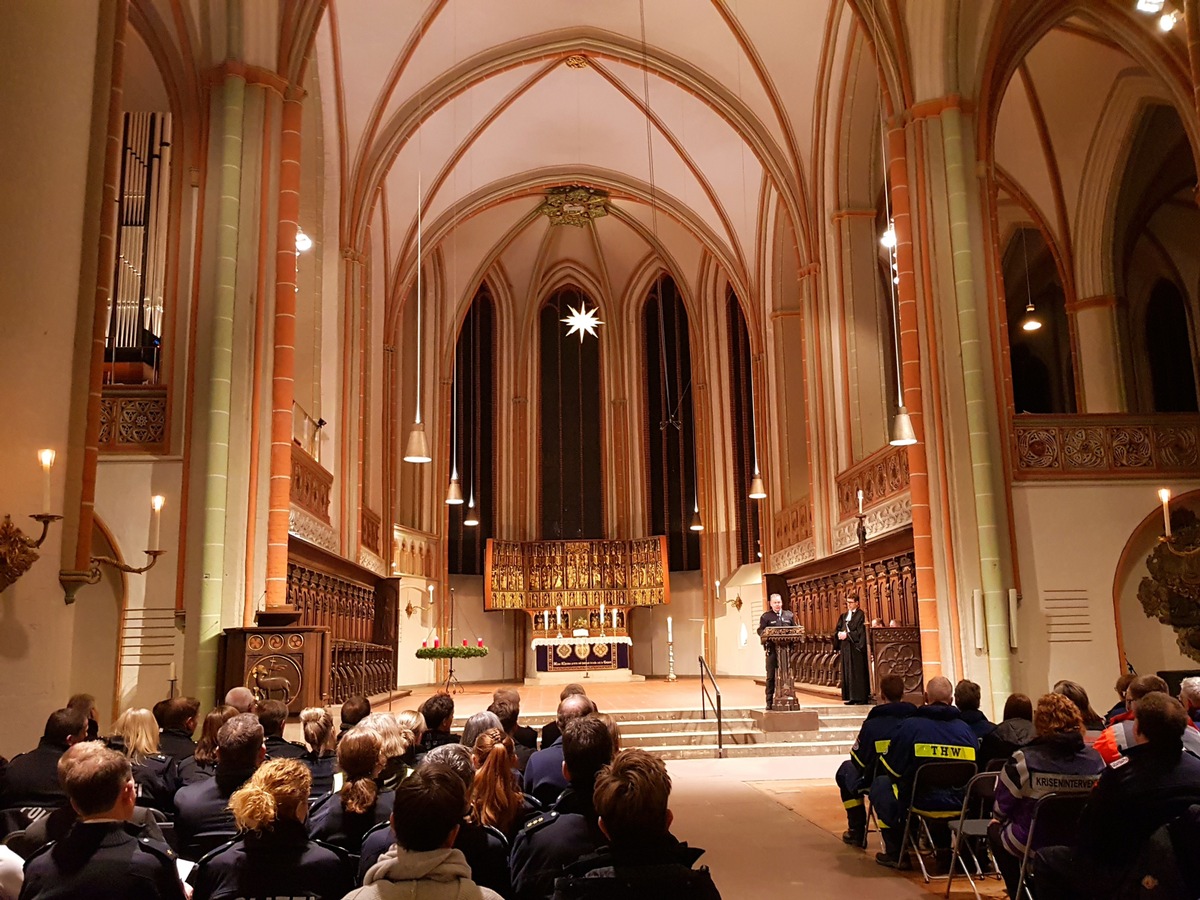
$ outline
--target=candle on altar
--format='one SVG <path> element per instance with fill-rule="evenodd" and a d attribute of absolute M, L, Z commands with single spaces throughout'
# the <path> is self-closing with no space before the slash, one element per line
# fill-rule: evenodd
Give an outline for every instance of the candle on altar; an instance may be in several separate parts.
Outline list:
<path fill-rule="evenodd" d="M 601 602 L 600 607 L 600 612 L 599 616 L 601 627 L 604 623 L 605 611 L 605 604 Z"/>
<path fill-rule="evenodd" d="M 484 641 L 482 637 L 477 638 L 477 646 L 481 649 L 484 645 Z"/>
<path fill-rule="evenodd" d="M 556 605 L 556 626 L 561 627 L 562 611 L 561 605 Z"/>
<path fill-rule="evenodd" d="M 1164 524 L 1164 533 L 1165 537 L 1170 538 L 1172 534 L 1170 519 L 1169 503 L 1171 498 L 1171 491 L 1167 488 L 1162 488 L 1157 492 L 1162 504 Z"/>
<path fill-rule="evenodd" d="M 860 488 L 857 492 L 858 514 L 862 515 L 863 511 L 863 507 L 864 493 Z"/>
<path fill-rule="evenodd" d="M 612 628 L 617 629 L 617 619 L 618 613 L 616 608 L 613 608 L 611 613 L 612 617 Z"/>
<path fill-rule="evenodd" d="M 544 609 L 543 616 L 543 628 L 548 631 L 549 627 L 549 611 Z"/>
<path fill-rule="evenodd" d="M 667 619 L 667 636 L 669 644 L 673 641 L 672 617 L 668 616 Z"/>
<path fill-rule="evenodd" d="M 53 449 L 43 449 L 38 452 L 38 458 L 43 470 L 43 492 L 42 513 L 50 514 L 52 500 L 51 477 L 51 469 L 54 463 L 56 454 Z"/>

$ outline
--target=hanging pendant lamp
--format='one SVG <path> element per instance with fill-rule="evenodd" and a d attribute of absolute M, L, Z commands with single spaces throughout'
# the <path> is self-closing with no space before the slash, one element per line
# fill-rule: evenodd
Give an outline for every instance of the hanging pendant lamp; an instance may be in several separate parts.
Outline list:
<path fill-rule="evenodd" d="M 457 473 L 454 473 L 450 480 L 448 488 L 447 496 L 445 501 L 447 505 L 462 505 L 464 502 L 461 484 Z"/>
<path fill-rule="evenodd" d="M 457 355 L 457 350 L 455 356 L 455 369 L 453 383 L 452 412 L 452 434 L 451 449 L 452 471 L 445 502 L 448 506 L 462 505 L 464 501 L 461 485 L 457 468 L 457 392 L 458 388 Z"/>
<path fill-rule="evenodd" d="M 704 526 L 700 516 L 697 499 L 694 507 L 694 511 L 689 524 L 689 529 L 694 532 L 701 532 L 704 530 Z"/>
<path fill-rule="evenodd" d="M 476 511 L 473 489 L 468 503 L 465 517 L 463 521 L 463 525 L 469 527 L 475 527 L 479 525 L 479 520 Z"/>
<path fill-rule="evenodd" d="M 1027 303 L 1021 325 L 1022 330 L 1029 332 L 1034 332 L 1041 329 L 1042 323 L 1038 317 L 1032 299 L 1031 286 L 1026 244 L 1026 228 L 1021 228 L 1022 248 L 1027 294 Z"/>
<path fill-rule="evenodd" d="M 760 473 L 756 469 L 751 482 L 750 490 L 748 495 L 750 499 L 759 500 L 765 499 L 767 496 L 763 479 Z"/>
<path fill-rule="evenodd" d="M 893 446 L 908 446 L 918 443 L 909 413 L 905 405 L 900 405 L 891 423 L 889 444 Z"/>
<path fill-rule="evenodd" d="M 422 238 L 421 189 L 420 173 L 418 170 L 417 193 L 417 239 L 416 282 L 417 321 L 416 348 L 416 403 L 414 424 L 407 441 L 404 461 L 417 464 L 426 464 L 432 461 L 428 440 L 422 420 L 421 411 L 422 369 L 422 283 L 421 272 Z"/>

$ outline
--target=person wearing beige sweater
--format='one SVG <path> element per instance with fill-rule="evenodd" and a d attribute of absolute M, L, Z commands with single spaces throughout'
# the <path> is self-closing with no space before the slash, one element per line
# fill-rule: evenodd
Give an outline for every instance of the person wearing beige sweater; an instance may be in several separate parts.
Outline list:
<path fill-rule="evenodd" d="M 398 842 L 367 871 L 362 887 L 348 894 L 344 900 L 502 900 L 502 896 L 471 881 L 471 870 L 462 852 L 452 847 L 467 807 L 466 789 L 462 780 L 450 767 L 428 764 L 419 768 L 396 788 L 391 824 Z"/>

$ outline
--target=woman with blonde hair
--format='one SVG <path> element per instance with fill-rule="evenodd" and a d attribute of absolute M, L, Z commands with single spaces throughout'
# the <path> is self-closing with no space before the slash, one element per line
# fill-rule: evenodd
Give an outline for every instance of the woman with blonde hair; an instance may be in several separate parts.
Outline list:
<path fill-rule="evenodd" d="M 1034 713 L 1034 727 L 1037 735 L 1030 743 L 1014 752 L 1005 766 L 997 783 L 992 821 L 988 831 L 989 841 L 1010 897 L 1016 897 L 1021 859 L 1027 849 L 1034 810 L 1039 798 L 1049 791 L 1087 794 L 1106 766 L 1099 753 L 1084 743 L 1085 720 L 1077 701 L 1066 694 L 1055 692 L 1040 697 Z M 1048 782 L 1057 786 L 1047 789 Z"/>
<path fill-rule="evenodd" d="M 374 730 L 361 723 L 344 734 L 337 747 L 337 763 L 343 777 L 342 787 L 314 809 L 310 830 L 312 837 L 341 848 L 356 855 L 360 852 L 364 835 L 373 827 L 388 820 L 392 811 L 394 792 L 380 790 L 375 779 L 383 763 L 380 738 Z"/>
<path fill-rule="evenodd" d="M 316 797 L 323 797 L 333 789 L 336 758 L 336 733 L 332 716 L 326 709 L 319 707 L 311 707 L 301 710 L 300 717 L 304 738 L 310 749 L 301 759 L 309 768 L 312 776 L 311 794 Z"/>
<path fill-rule="evenodd" d="M 384 791 L 394 790 L 397 784 L 410 774 L 413 768 L 407 761 L 410 750 L 416 746 L 416 737 L 412 730 L 402 726 L 395 716 L 389 713 L 373 713 L 362 720 L 356 728 L 362 728 L 373 731 L 380 739 L 383 764 L 377 778 L 380 789 Z"/>
<path fill-rule="evenodd" d="M 228 804 L 240 833 L 235 840 L 203 858 L 193 878 L 193 900 L 222 900 L 239 897 L 303 896 L 331 900 L 342 897 L 351 886 L 342 859 L 337 853 L 310 840 L 305 828 L 311 779 L 307 766 L 299 760 L 277 759 L 265 762 L 241 788 L 234 792 Z"/>
<path fill-rule="evenodd" d="M 137 791 L 137 805 L 150 807 L 167 812 L 172 810 L 174 792 L 178 786 L 178 767 L 172 758 L 159 753 L 159 729 L 151 711 L 144 708 L 131 708 L 122 713 L 113 725 L 113 731 L 108 739 L 109 747 L 124 753 L 130 762 Z"/>
<path fill-rule="evenodd" d="M 201 737 L 192 756 L 186 758 L 178 762 L 178 781 L 180 787 L 211 777 L 215 774 L 217 761 L 217 735 L 222 725 L 239 712 L 235 707 L 225 704 L 214 707 L 206 716 L 203 723 Z"/>
<path fill-rule="evenodd" d="M 515 768 L 517 763 L 511 738 L 498 728 L 491 728 L 479 734 L 472 749 L 476 771 L 470 795 L 470 807 L 471 819 L 478 824 L 497 828 L 511 842 L 524 822 L 525 797 L 517 783 Z"/>
<path fill-rule="evenodd" d="M 423 737 L 426 730 L 426 725 L 424 717 L 420 712 L 413 710 L 405 710 L 395 714 L 396 721 L 402 730 L 406 730 L 412 733 L 413 737 L 412 743 L 404 757 L 405 764 L 411 769 L 415 768 L 419 762 L 420 751 Z"/>

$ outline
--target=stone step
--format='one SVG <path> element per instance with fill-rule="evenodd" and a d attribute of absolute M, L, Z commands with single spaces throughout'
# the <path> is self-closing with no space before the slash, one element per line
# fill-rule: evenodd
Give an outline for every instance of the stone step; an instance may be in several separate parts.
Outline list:
<path fill-rule="evenodd" d="M 752 729 L 730 731 L 726 729 L 722 735 L 724 743 L 746 746 L 779 743 L 807 746 L 828 746 L 849 747 L 853 742 L 854 735 L 848 735 L 844 732 L 831 735 L 824 732 L 774 732 L 768 733 Z M 717 736 L 714 732 L 658 732 L 630 735 L 621 734 L 622 746 L 636 746 L 644 748 L 688 746 L 716 746 Z"/>
<path fill-rule="evenodd" d="M 746 745 L 724 744 L 724 754 L 726 758 L 779 757 L 824 755 L 845 756 L 849 754 L 850 744 L 801 743 L 789 742 L 766 742 Z M 666 760 L 713 758 L 718 754 L 715 742 L 710 745 L 695 745 L 683 747 L 651 746 L 641 748 Z"/>
<path fill-rule="evenodd" d="M 674 730 L 682 733 L 695 732 L 707 732 L 716 733 L 717 721 L 712 715 L 705 719 L 696 718 L 688 719 L 659 719 L 635 721 L 622 721 L 618 723 L 623 736 L 650 732 Z M 755 727 L 752 719 L 748 717 L 737 717 L 723 716 L 722 722 L 725 729 L 751 729 Z"/>

